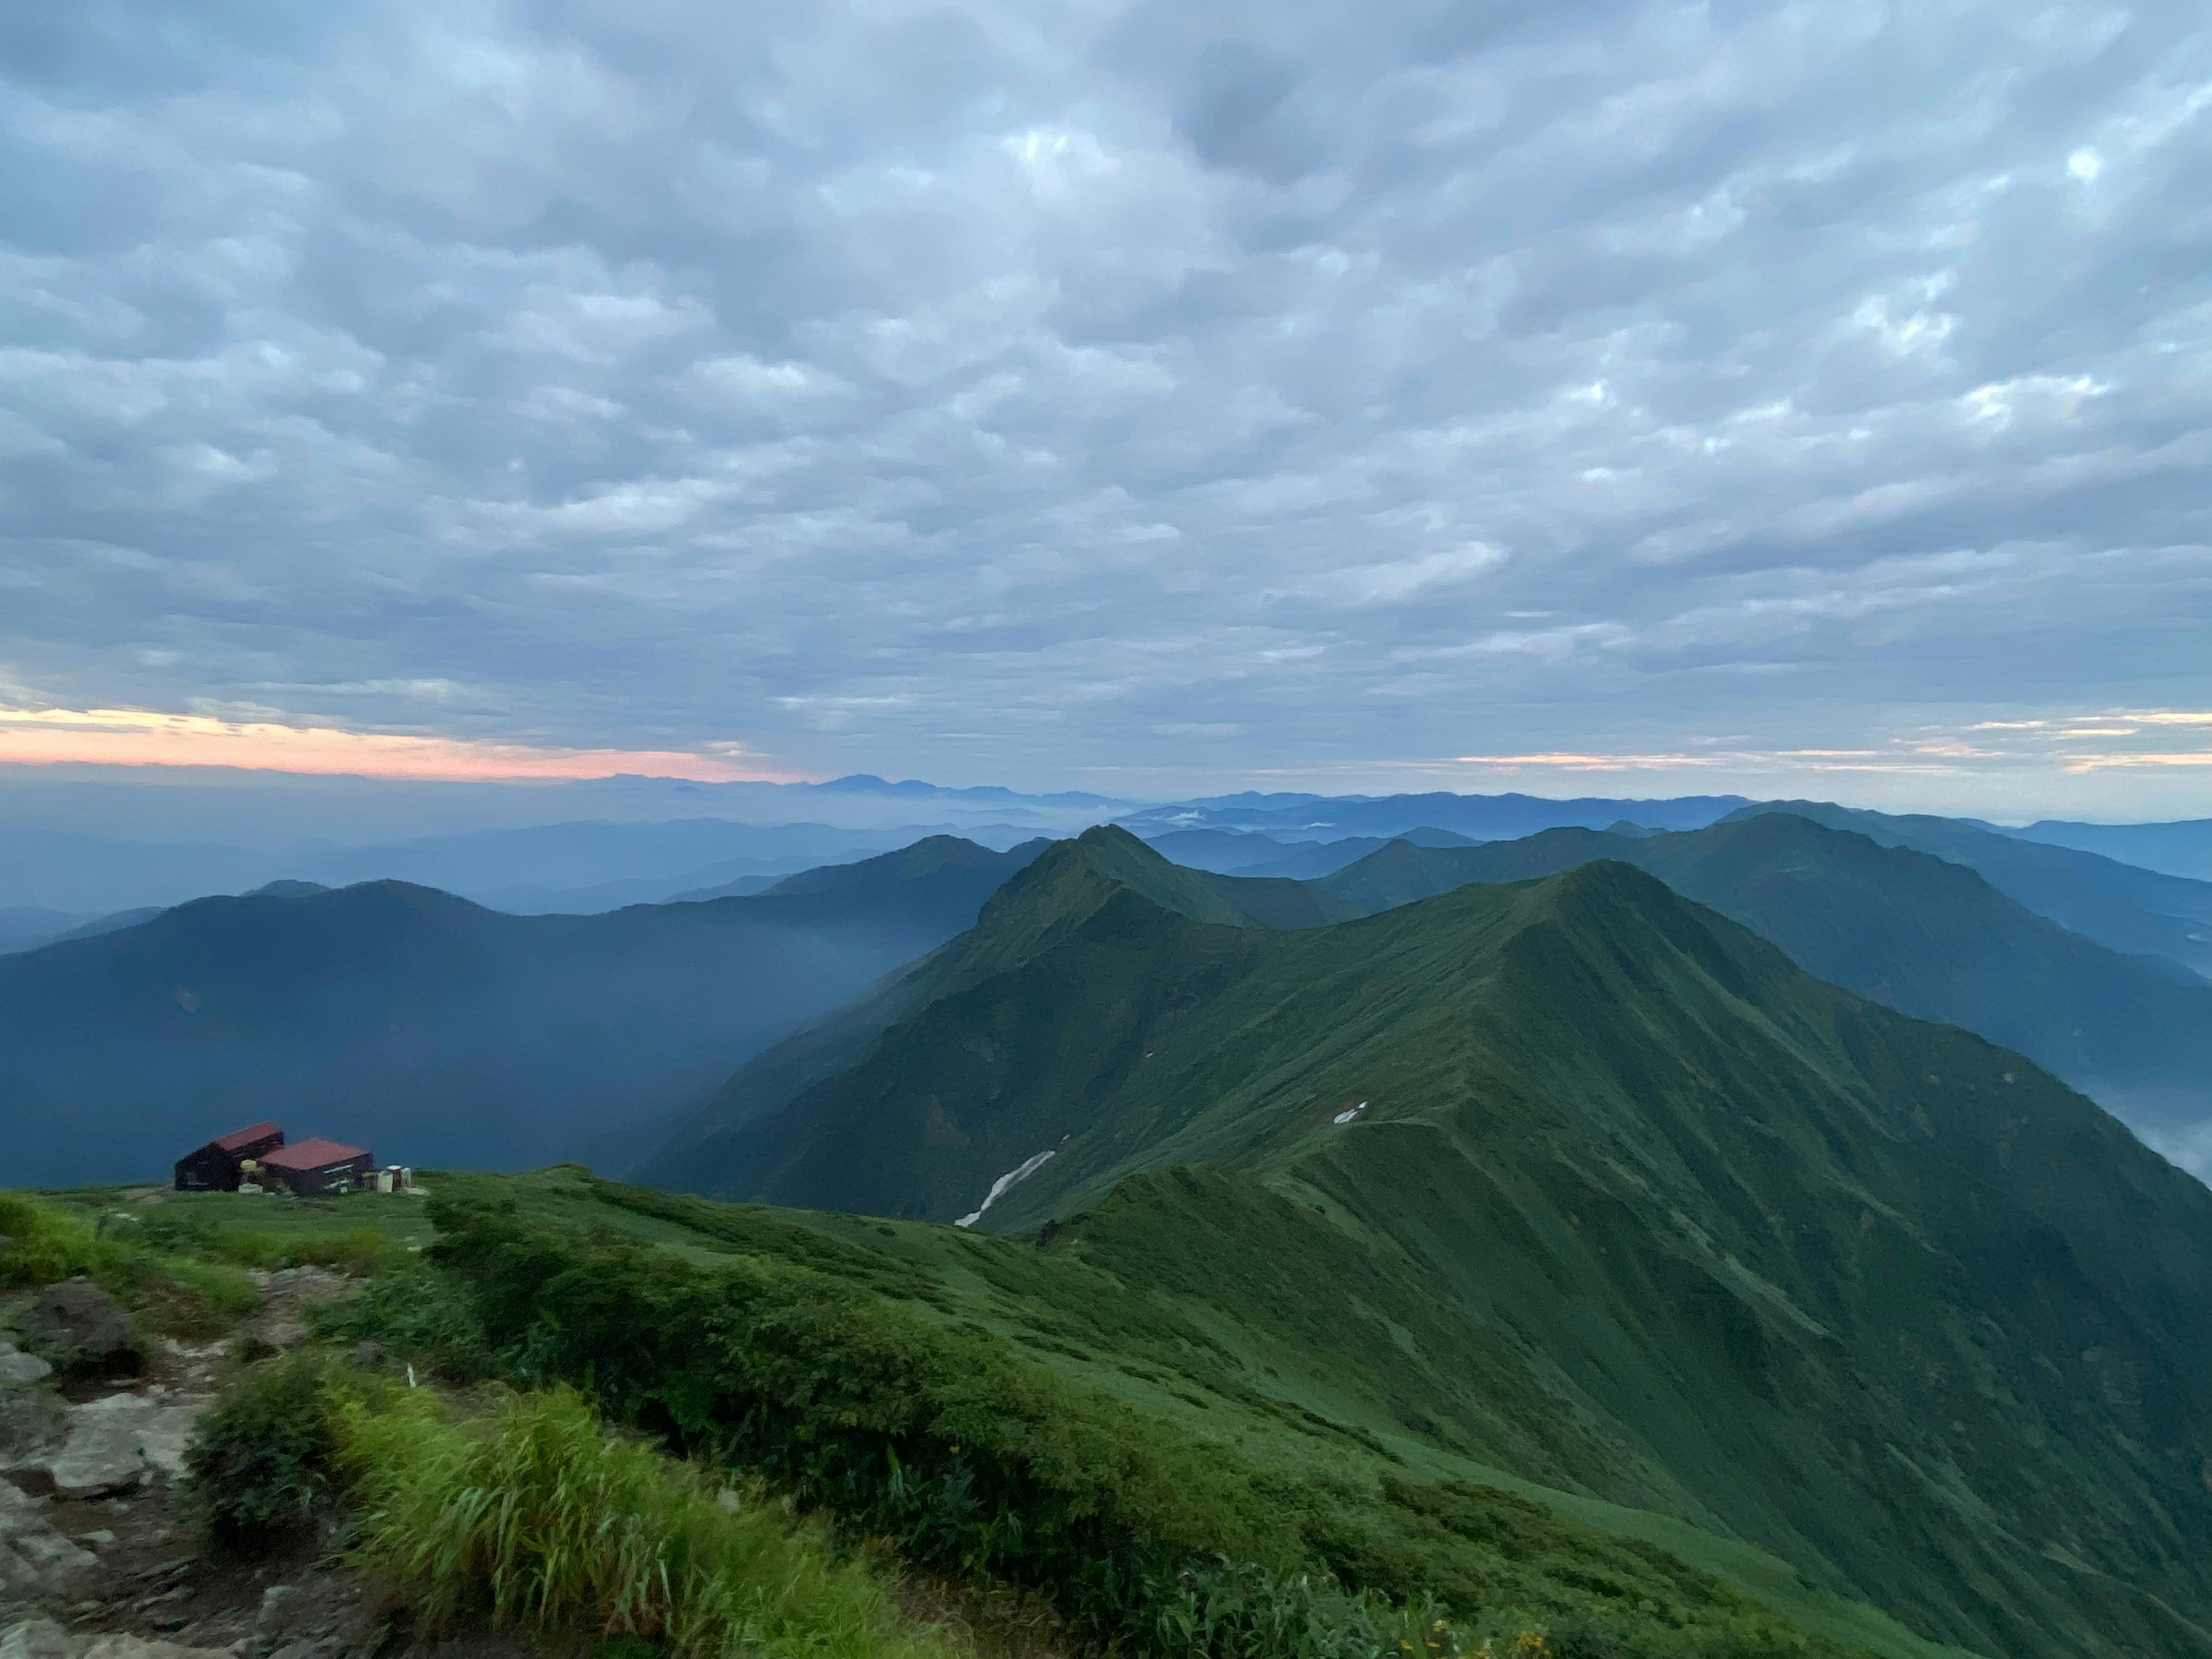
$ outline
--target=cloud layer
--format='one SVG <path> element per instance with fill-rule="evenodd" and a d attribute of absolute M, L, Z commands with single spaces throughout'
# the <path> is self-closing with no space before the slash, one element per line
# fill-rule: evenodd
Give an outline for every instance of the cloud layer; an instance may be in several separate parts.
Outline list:
<path fill-rule="evenodd" d="M 247 726 L 372 732 L 496 749 L 749 753 L 764 767 L 1121 788 L 1226 775 L 1480 786 L 1595 760 L 1731 781 L 1837 772 L 1917 790 L 2159 807 L 2203 799 L 2212 696 L 2212 33 L 2197 6 L 1794 4 L 708 5 L 690 0 L 361 5 L 88 3 L 0 16 L 0 695 L 19 709 L 143 709 Z"/>

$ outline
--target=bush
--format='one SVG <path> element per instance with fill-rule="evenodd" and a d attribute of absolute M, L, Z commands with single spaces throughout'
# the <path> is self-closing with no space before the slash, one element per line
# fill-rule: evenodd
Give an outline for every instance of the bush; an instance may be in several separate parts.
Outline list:
<path fill-rule="evenodd" d="M 187 1499 L 217 1540 L 235 1547 L 253 1547 L 313 1518 L 333 1495 L 337 1416 L 348 1392 L 328 1355 L 301 1349 L 267 1363 L 233 1384 L 202 1423 L 187 1453 Z"/>
<path fill-rule="evenodd" d="M 284 1241 L 284 1266 L 319 1266 L 362 1278 L 398 1269 L 412 1261 L 413 1255 L 404 1245 L 369 1227 L 359 1227 L 340 1234 L 299 1235 Z"/>
<path fill-rule="evenodd" d="M 501 1365 L 484 1334 L 474 1300 L 456 1276 L 434 1270 L 419 1257 L 406 1254 L 397 1269 L 377 1275 L 350 1297 L 309 1304 L 304 1312 L 310 1330 L 322 1339 L 336 1341 L 374 1341 L 394 1357 L 420 1365 L 429 1374 L 455 1383 L 472 1383 L 490 1379 L 501 1372 Z"/>
<path fill-rule="evenodd" d="M 86 1217 L 19 1194 L 0 1194 L 0 1283 L 41 1286 L 82 1273 L 112 1289 L 127 1273 L 136 1252 L 120 1240 L 109 1238 Z"/>
<path fill-rule="evenodd" d="M 1462 1652 L 1460 1639 L 1431 1598 L 1401 1604 L 1375 1595 L 1348 1592 L 1329 1574 L 1283 1576 L 1218 1557 L 1214 1563 L 1186 1568 L 1172 1593 L 1161 1598 L 1155 1613 L 1152 1647 L 1161 1652 L 1209 1656 L 1209 1659 L 1450 1659 Z"/>
<path fill-rule="evenodd" d="M 486 1616 L 499 1624 L 589 1630 L 657 1641 L 678 1659 L 806 1655 L 837 1659 L 926 1659 L 950 1653 L 939 1641 L 902 1631 L 881 1583 L 862 1562 L 837 1560 L 826 1534 L 756 1494 L 713 1491 L 696 1472 L 640 1443 L 613 1438 L 580 1395 L 562 1389 L 500 1401 L 489 1424 L 448 1423 L 428 1391 L 401 1395 L 379 1409 L 355 1408 L 343 1417 L 344 1460 L 363 1499 L 362 1559 L 412 1596 L 420 1618 L 434 1629 L 464 1613 Z"/>
<path fill-rule="evenodd" d="M 151 1224 L 135 1212 L 108 1212 L 96 1220 L 78 1211 L 15 1193 L 0 1195 L 0 1284 L 44 1285 L 81 1273 L 138 1310 L 145 1322 L 167 1334 L 197 1338 L 216 1334 L 252 1312 L 259 1304 L 259 1292 L 243 1272 L 223 1261 L 204 1259 L 179 1247 L 185 1235 L 173 1225 Z"/>

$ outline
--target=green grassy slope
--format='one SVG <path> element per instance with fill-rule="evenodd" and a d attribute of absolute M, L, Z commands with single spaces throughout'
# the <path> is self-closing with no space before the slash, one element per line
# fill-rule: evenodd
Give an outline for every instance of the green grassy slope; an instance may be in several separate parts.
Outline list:
<path fill-rule="evenodd" d="M 648 1185 L 708 1192 L 756 1191 L 765 1183 L 764 1170 L 786 1161 L 794 1150 L 757 1127 L 802 1091 L 852 1066 L 886 1029 L 936 1001 L 1042 957 L 1102 908 L 1125 895 L 1140 897 L 1161 911 L 1238 930 L 1314 927 L 1358 915 L 1360 907 L 1308 882 L 1222 876 L 1173 865 L 1124 830 L 1109 826 L 1085 832 L 1081 860 L 1052 857 L 1014 877 L 984 905 L 975 928 L 916 963 L 888 975 L 838 1012 L 767 1049 L 734 1074 L 638 1169 L 635 1178 Z M 824 1168 L 792 1172 L 786 1182 L 801 1202 L 866 1207 L 846 1170 Z M 969 1158 L 946 1179 L 964 1191 L 980 1169 L 981 1186 L 1037 1149 L 1031 1148 L 998 1165 L 1002 1148 L 987 1138 L 964 1143 Z M 896 1149 L 886 1146 L 874 1160 L 879 1164 L 896 1159 Z M 1138 987 L 1138 995 L 1158 995 L 1159 988 Z"/>
<path fill-rule="evenodd" d="M 2212 1498 L 2203 1471 L 2212 1446 L 2212 1196 L 2048 1075 L 1963 1031 L 1918 1024 L 1810 978 L 1773 947 L 1618 862 L 1513 887 L 1474 886 L 1339 927 L 1273 932 L 1212 925 L 1164 908 L 1103 872 L 1096 836 L 1054 848 L 931 966 L 904 1012 L 843 1069 L 737 1137 L 764 1150 L 721 1190 L 943 1221 L 975 1208 L 993 1180 L 1046 1150 L 1055 1155 L 1001 1197 L 981 1224 L 1008 1231 L 1090 1212 L 1051 1241 L 1132 1285 L 1171 1287 L 1200 1328 L 1233 1338 L 1300 1407 L 1443 1456 L 1757 1545 L 1824 1590 L 1876 1603 L 1918 1632 L 1994 1654 L 2212 1653 Z"/>
<path fill-rule="evenodd" d="M 932 1374 L 931 1345 L 945 1343 L 963 1403 L 937 1434 L 955 1440 L 1058 1388 L 1075 1431 L 1113 1431 L 1115 1412 L 1135 1435 L 1110 1480 L 1151 1485 L 1164 1459 L 1194 1483 L 1152 1488 L 1168 1504 L 1167 1524 L 1204 1554 L 1217 1547 L 1276 1566 L 1326 1565 L 1359 1586 L 1401 1598 L 1437 1594 L 1464 1632 L 1546 1627 L 1561 1659 L 1808 1659 L 1876 1653 L 1895 1659 L 1964 1659 L 1967 1650 L 1922 1640 L 1877 1610 L 1816 1585 L 1770 1553 L 1673 1517 L 1529 1481 L 1435 1443 L 1376 1403 L 1391 1338 L 1358 1322 L 1316 1342 L 1313 1333 L 1367 1294 L 1401 1296 L 1372 1272 L 1274 1295 L 1300 1273 L 1345 1268 L 1327 1243 L 1317 1257 L 1286 1199 L 1217 1172 L 1184 1170 L 1131 1182 L 1109 1206 L 1060 1230 L 1048 1244 L 923 1224 L 710 1201 L 604 1182 L 571 1167 L 483 1185 L 477 1200 L 519 1200 L 519 1219 L 538 1229 L 505 1266 L 499 1225 L 464 1235 L 456 1248 L 511 1310 L 520 1279 L 534 1281 L 535 1323 L 495 1319 L 531 1354 L 570 1350 L 593 1366 L 612 1399 L 681 1401 L 685 1420 L 704 1424 L 703 1390 L 771 1386 L 767 1398 L 733 1397 L 745 1425 L 775 1413 L 793 1396 L 792 1361 L 756 1354 L 696 1376 L 700 1343 L 725 1323 L 712 1276 L 720 1264 L 740 1274 L 748 1300 L 781 1279 L 806 1315 L 753 1313 L 742 1323 L 771 1346 L 788 1329 L 824 1374 L 818 1421 L 794 1431 L 811 1447 L 872 1431 L 902 1389 Z M 693 1265 L 702 1277 L 690 1282 L 624 1256 L 623 1237 Z M 896 1455 L 915 1483 L 949 1448 L 902 1439 Z M 1267 1261 L 1262 1230 L 1289 1220 L 1286 1258 Z M 1224 1237 L 1235 1243 L 1217 1276 L 1193 1255 Z M 649 1404 L 641 1420 L 667 1428 Z"/>
<path fill-rule="evenodd" d="M 2212 988 L 2160 958 L 2124 956 L 2063 929 L 2014 902 L 1967 866 L 1787 813 L 1767 813 L 1692 832 L 1635 839 L 1571 829 L 1479 848 L 1430 849 L 1393 844 L 1323 884 L 1368 912 L 1443 892 L 1469 881 L 1501 882 L 1553 873 L 1603 857 L 1631 862 L 1779 945 L 1808 972 L 1920 1018 L 1954 1023 L 2025 1054 L 2153 1131 L 2172 1131 L 2212 1117 Z"/>

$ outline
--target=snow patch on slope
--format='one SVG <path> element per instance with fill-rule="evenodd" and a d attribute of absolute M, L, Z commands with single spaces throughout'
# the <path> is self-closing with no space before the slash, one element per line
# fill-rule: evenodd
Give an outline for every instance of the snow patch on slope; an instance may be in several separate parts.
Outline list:
<path fill-rule="evenodd" d="M 957 1220 L 953 1224 L 962 1228 L 972 1227 L 992 1205 L 1013 1186 L 1031 1174 L 1054 1156 L 1057 1149 L 1050 1149 L 1035 1155 L 1011 1171 L 998 1177 L 992 1185 L 985 1199 L 977 1210 Z"/>

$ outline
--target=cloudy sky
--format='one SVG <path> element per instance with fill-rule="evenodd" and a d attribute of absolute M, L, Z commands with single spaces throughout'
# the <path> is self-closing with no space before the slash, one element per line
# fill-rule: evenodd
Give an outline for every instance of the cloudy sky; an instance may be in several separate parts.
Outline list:
<path fill-rule="evenodd" d="M 178 760 L 452 775 L 901 775 L 1143 793 L 1230 786 L 1756 793 L 2100 816 L 2212 814 L 2212 26 L 2202 4 L 1716 3 L 787 3 L 84 0 L 0 9 L 0 761 Z"/>

